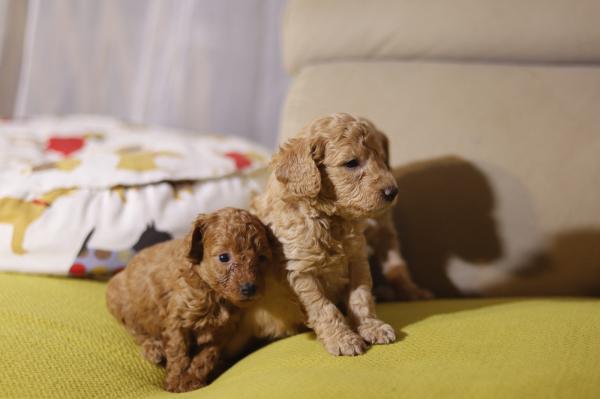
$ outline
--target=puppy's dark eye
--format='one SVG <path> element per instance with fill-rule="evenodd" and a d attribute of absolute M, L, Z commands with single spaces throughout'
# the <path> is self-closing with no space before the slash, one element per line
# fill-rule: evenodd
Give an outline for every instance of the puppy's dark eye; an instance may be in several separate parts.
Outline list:
<path fill-rule="evenodd" d="M 258 259 L 260 263 L 264 263 L 268 261 L 268 258 L 266 256 L 262 255 L 260 255 Z"/>
<path fill-rule="evenodd" d="M 345 167 L 349 169 L 353 169 L 359 166 L 360 164 L 358 159 L 352 159 L 344 164 Z"/>
<path fill-rule="evenodd" d="M 226 263 L 230 261 L 230 257 L 228 253 L 224 253 L 219 255 L 219 261 L 223 263 Z"/>

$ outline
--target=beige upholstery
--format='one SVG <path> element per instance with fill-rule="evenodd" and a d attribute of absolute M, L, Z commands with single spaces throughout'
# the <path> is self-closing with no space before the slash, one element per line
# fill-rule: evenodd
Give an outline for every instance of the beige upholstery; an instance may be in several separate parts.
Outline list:
<path fill-rule="evenodd" d="M 299 67 L 289 93 L 282 120 L 282 137 L 293 135 L 303 124 L 320 115 L 341 111 L 367 116 L 392 138 L 392 155 L 401 192 L 395 215 L 404 252 L 418 281 L 442 295 L 469 294 L 497 295 L 560 294 L 600 294 L 600 66 L 552 65 L 518 63 L 422 62 L 390 59 L 360 48 L 371 39 L 357 40 L 352 29 L 331 34 L 333 39 L 315 42 L 315 49 L 302 56 L 304 39 L 291 39 L 302 22 L 313 21 L 305 36 L 324 27 L 318 13 L 326 6 L 343 21 L 354 6 L 342 7 L 338 2 L 294 1 L 288 10 L 285 39 L 288 64 Z M 400 56 L 411 42 L 393 41 L 408 29 L 405 25 L 394 28 L 385 14 L 399 13 L 408 2 L 390 2 L 388 13 L 380 0 L 362 14 L 381 13 L 383 23 L 366 22 L 356 16 L 373 37 L 389 37 L 396 47 L 386 55 Z M 554 55 L 552 43 L 540 26 L 529 32 L 545 44 L 543 52 L 531 52 L 532 59 L 567 59 L 565 41 L 557 41 Z M 518 11 L 539 15 L 538 22 L 558 17 L 536 1 L 511 2 L 515 9 L 505 9 L 503 14 L 515 20 Z M 552 27 L 566 34 L 565 39 L 577 43 L 576 37 L 598 37 L 600 24 L 585 28 L 588 15 L 578 27 L 576 23 Z M 594 40 L 570 55 L 576 60 L 596 58 L 599 54 L 600 40 Z M 504 46 L 491 46 L 484 55 L 510 53 L 521 59 L 517 41 L 505 37 Z M 600 15 L 599 2 L 570 1 L 576 13 Z M 444 35 L 431 31 L 431 42 L 470 47 L 451 35 Z M 459 1 L 481 15 L 495 8 L 488 2 Z M 550 1 L 548 8 L 562 6 L 563 13 L 570 15 L 566 2 Z M 349 55 L 361 54 L 362 60 L 349 61 L 339 54 L 344 51 Z M 412 2 L 418 8 L 428 2 Z M 416 27 L 422 14 L 412 24 Z M 550 38 L 556 32 L 549 28 Z M 324 64 L 315 60 L 329 59 Z"/>
<path fill-rule="evenodd" d="M 292 0 L 288 8 L 284 33 L 284 60 L 289 70 L 296 72 L 306 65 L 333 60 L 374 58 L 381 59 L 456 59 L 551 62 L 589 62 L 600 61 L 600 2 L 592 0 L 372 0 Z"/>

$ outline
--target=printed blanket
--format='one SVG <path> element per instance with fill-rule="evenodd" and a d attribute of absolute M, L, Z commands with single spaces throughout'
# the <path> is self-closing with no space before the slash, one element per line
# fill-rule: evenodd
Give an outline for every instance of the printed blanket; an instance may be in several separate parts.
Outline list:
<path fill-rule="evenodd" d="M 185 234 L 197 214 L 226 206 L 247 207 L 252 194 L 263 188 L 269 154 L 263 148 L 238 138 L 192 134 L 166 129 L 143 127 L 101 117 L 73 116 L 61 118 L 50 117 L 0 122 L 0 270 L 62 275 L 107 277 L 121 269 L 136 252 L 152 244 Z"/>

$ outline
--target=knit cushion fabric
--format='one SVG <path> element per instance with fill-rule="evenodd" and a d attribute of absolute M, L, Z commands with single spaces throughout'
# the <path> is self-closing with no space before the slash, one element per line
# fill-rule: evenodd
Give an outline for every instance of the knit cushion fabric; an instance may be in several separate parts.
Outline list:
<path fill-rule="evenodd" d="M 69 279 L 7 274 L 0 274 L 0 397 L 61 398 L 237 398 L 436 398 L 599 398 L 600 391 L 600 300 L 591 299 L 551 298 L 526 299 L 440 300 L 426 302 L 385 304 L 378 307 L 380 317 L 394 325 L 400 338 L 396 344 L 372 347 L 366 355 L 355 357 L 331 357 L 310 332 L 273 343 L 243 359 L 206 388 L 180 395 L 170 394 L 162 389 L 164 371 L 143 359 L 131 338 L 105 309 L 105 283 Z"/>

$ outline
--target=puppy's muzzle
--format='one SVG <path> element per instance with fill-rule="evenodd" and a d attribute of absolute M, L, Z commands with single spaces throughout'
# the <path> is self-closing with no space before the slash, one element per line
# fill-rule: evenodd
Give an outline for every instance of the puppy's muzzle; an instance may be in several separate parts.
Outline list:
<path fill-rule="evenodd" d="M 383 198 L 388 202 L 392 202 L 396 197 L 399 191 L 397 187 L 393 186 L 388 186 L 390 187 L 387 187 L 382 190 Z"/>
<path fill-rule="evenodd" d="M 242 295 L 248 298 L 252 297 L 256 294 L 257 288 L 255 284 L 249 283 L 245 283 L 240 287 L 240 291 Z"/>

